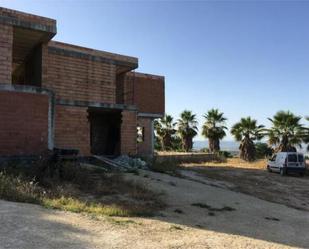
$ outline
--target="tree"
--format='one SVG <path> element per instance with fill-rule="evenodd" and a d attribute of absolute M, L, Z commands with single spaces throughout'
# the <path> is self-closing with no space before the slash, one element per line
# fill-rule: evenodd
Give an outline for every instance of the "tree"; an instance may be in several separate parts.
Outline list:
<path fill-rule="evenodd" d="M 193 144 L 193 138 L 197 135 L 198 129 L 197 127 L 198 123 L 196 119 L 196 115 L 191 112 L 192 111 L 184 110 L 180 115 L 180 119 L 178 119 L 178 132 L 181 138 L 182 142 L 183 150 L 188 151 L 192 150 Z"/>
<path fill-rule="evenodd" d="M 275 114 L 273 118 L 268 118 L 272 123 L 272 128 L 267 130 L 267 134 L 269 138 L 268 141 L 270 145 L 276 146 L 275 151 L 278 152 L 295 152 L 297 145 L 301 147 L 301 143 L 303 139 L 304 133 L 304 127 L 300 123 L 301 117 L 297 116 L 292 113 L 288 111 L 280 111 Z"/>
<path fill-rule="evenodd" d="M 258 158 L 263 158 L 271 156 L 273 153 L 273 149 L 266 143 L 259 142 L 255 144 L 256 156 Z"/>
<path fill-rule="evenodd" d="M 303 142 L 307 144 L 309 144 L 309 127 L 305 127 L 304 129 L 303 127 L 303 135 L 302 139 L 303 137 Z M 307 151 L 309 151 L 309 145 L 307 145 Z M 308 121 L 309 121 L 309 117 L 304 118 Z"/>
<path fill-rule="evenodd" d="M 173 149 L 173 136 L 175 136 L 176 132 L 176 127 L 175 129 L 176 123 L 173 122 L 173 118 L 171 115 L 167 115 L 167 113 L 164 117 L 159 120 L 156 120 L 154 124 L 155 131 L 159 141 L 160 141 L 162 151 L 163 150 L 169 150 Z"/>
<path fill-rule="evenodd" d="M 220 140 L 227 135 L 225 131 L 227 128 L 225 125 L 225 121 L 228 120 L 224 117 L 224 113 L 218 111 L 220 110 L 217 109 L 211 109 L 203 116 L 206 120 L 202 128 L 202 135 L 208 138 L 210 152 L 216 152 L 220 151 Z"/>
<path fill-rule="evenodd" d="M 235 139 L 240 142 L 240 147 L 239 145 L 240 153 L 240 158 L 247 161 L 254 161 L 256 158 L 256 153 L 254 141 L 259 140 L 263 137 L 262 131 L 263 131 L 264 126 L 262 125 L 257 125 L 257 120 L 253 119 L 252 120 L 250 116 L 246 118 L 241 118 L 240 122 L 239 122 L 234 125 L 233 126 L 231 130 L 231 134 L 234 135 Z"/>

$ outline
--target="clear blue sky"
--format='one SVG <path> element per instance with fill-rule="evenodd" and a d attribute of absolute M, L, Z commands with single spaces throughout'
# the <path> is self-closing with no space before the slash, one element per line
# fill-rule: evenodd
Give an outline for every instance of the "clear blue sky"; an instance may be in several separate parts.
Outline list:
<path fill-rule="evenodd" d="M 210 108 L 215 107 L 223 111 L 229 120 L 229 126 L 237 121 L 242 117 L 250 115 L 265 125 L 270 125 L 266 118 L 272 116 L 277 110 L 290 110 L 299 115 L 305 116 L 309 115 L 308 101 L 309 79 L 309 1 L 259 1 L 231 1 L 189 2 L 163 1 L 157 2 L 143 1 L 135 2 L 95 1 L 46 1 L 29 1 L 0 0 L 0 6 L 11 8 L 58 19 L 58 33 L 55 39 L 61 41 L 108 51 L 139 57 L 139 71 L 162 75 L 166 76 L 166 112 L 176 117 L 184 109 L 189 109 L 198 114 L 199 122 L 203 121 L 202 115 Z M 231 139 L 230 135 L 226 138 Z"/>

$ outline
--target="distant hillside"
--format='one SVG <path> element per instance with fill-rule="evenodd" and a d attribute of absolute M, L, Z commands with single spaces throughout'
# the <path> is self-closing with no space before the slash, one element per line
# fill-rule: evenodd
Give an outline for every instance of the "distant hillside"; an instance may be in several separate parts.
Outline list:
<path fill-rule="evenodd" d="M 229 151 L 234 152 L 238 152 L 239 150 L 239 142 L 231 141 L 221 141 L 220 144 L 221 150 Z M 194 141 L 193 149 L 195 150 L 199 150 L 203 148 L 208 148 L 208 141 L 206 140 L 204 141 Z M 299 152 L 301 152 L 308 155 L 307 146 L 306 144 L 302 144 L 302 148 L 297 148 Z"/>
<path fill-rule="evenodd" d="M 239 142 L 231 141 L 221 141 L 220 144 L 221 150 L 230 151 L 239 151 Z M 206 140 L 204 141 L 194 141 L 193 149 L 198 150 L 199 150 L 203 148 L 208 148 L 208 141 Z"/>

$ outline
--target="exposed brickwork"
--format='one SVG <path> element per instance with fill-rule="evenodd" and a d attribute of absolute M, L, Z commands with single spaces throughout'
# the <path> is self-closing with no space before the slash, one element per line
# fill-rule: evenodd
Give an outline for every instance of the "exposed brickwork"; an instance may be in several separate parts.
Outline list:
<path fill-rule="evenodd" d="M 43 70 L 44 78 L 43 76 L 42 86 L 54 91 L 57 99 L 61 99 L 85 101 L 93 101 L 107 103 L 116 103 L 116 98 L 115 94 L 116 90 L 116 67 L 115 65 L 98 62 L 80 58 L 69 57 L 52 53 L 45 50 L 49 49 L 45 46 L 43 49 Z"/>
<path fill-rule="evenodd" d="M 48 149 L 48 112 L 49 100 L 47 95 L 27 93 L 10 92 L 6 91 L 0 91 L 0 155 L 12 156 L 13 155 L 36 155 Z"/>
<path fill-rule="evenodd" d="M 85 156 L 90 155 L 90 126 L 88 120 L 88 115 L 87 108 L 76 107 L 62 106 L 57 105 L 55 111 L 56 111 L 55 120 L 55 146 L 61 148 L 70 148 L 79 149 L 81 155 Z"/>
<path fill-rule="evenodd" d="M 54 92 L 56 105 L 54 115 L 49 116 L 55 118 L 55 146 L 63 148 L 75 148 L 80 150 L 81 155 L 90 155 L 90 126 L 87 109 L 95 107 L 106 112 L 123 110 L 120 137 L 120 149 L 122 154 L 151 154 L 151 119 L 143 118 L 137 119 L 137 113 L 158 114 L 162 115 L 164 111 L 164 77 L 139 73 L 127 73 L 138 67 L 138 59 L 134 57 L 111 53 L 53 41 L 49 41 L 56 33 L 56 21 L 51 19 L 11 10 L 0 7 L 0 83 L 29 85 L 46 88 Z M 28 154 L 33 152 L 37 154 L 47 147 L 48 133 L 48 96 L 37 94 L 17 96 L 16 101 L 14 95 L 12 99 L 4 98 L 0 99 L 0 103 L 4 103 L 0 108 L 0 152 L 11 154 Z M 145 130 L 145 141 L 137 146 L 137 120 Z M 119 116 L 117 122 L 117 144 L 119 144 Z M 14 139 L 9 140 L 8 134 L 13 134 Z M 50 125 L 50 138 L 53 133 Z M 52 148 L 52 139 L 49 139 L 50 144 Z M 119 145 L 117 145 L 117 153 L 119 152 Z M 9 144 L 6 148 L 3 143 Z M 101 143 L 111 144 L 105 141 Z"/>
<path fill-rule="evenodd" d="M 148 118 L 144 118 L 138 117 L 138 126 L 143 127 L 144 131 L 144 141 L 137 144 L 137 151 L 138 155 L 151 155 L 152 153 L 152 119 Z"/>
<path fill-rule="evenodd" d="M 139 112 L 144 113 L 164 114 L 165 110 L 165 84 L 164 77 L 160 76 L 138 73 L 128 73 L 125 80 L 125 90 L 123 91 L 134 94 L 133 99 L 134 99 L 134 103 L 137 107 Z M 124 101 L 129 103 L 131 98 L 133 97 L 128 94 Z M 132 92 L 132 86 L 135 90 Z M 133 80 L 132 77 L 136 77 Z"/>
<path fill-rule="evenodd" d="M 121 154 L 136 155 L 137 151 L 137 142 L 136 144 L 137 136 L 137 117 L 136 112 L 132 111 L 125 111 L 125 109 L 122 113 L 121 135 Z"/>
<path fill-rule="evenodd" d="M 12 26 L 8 26 L 1 24 L 0 25 L 0 83 L 11 84 L 12 80 L 12 59 L 13 39 L 13 30 Z"/>

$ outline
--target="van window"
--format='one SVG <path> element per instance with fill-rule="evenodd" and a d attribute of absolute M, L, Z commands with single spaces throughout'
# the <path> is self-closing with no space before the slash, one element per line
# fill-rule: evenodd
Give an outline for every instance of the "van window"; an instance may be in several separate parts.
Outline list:
<path fill-rule="evenodd" d="M 304 156 L 302 154 L 298 154 L 298 162 L 303 163 L 304 161 Z"/>
<path fill-rule="evenodd" d="M 288 157 L 288 162 L 297 162 L 297 155 L 295 154 L 289 154 Z"/>

